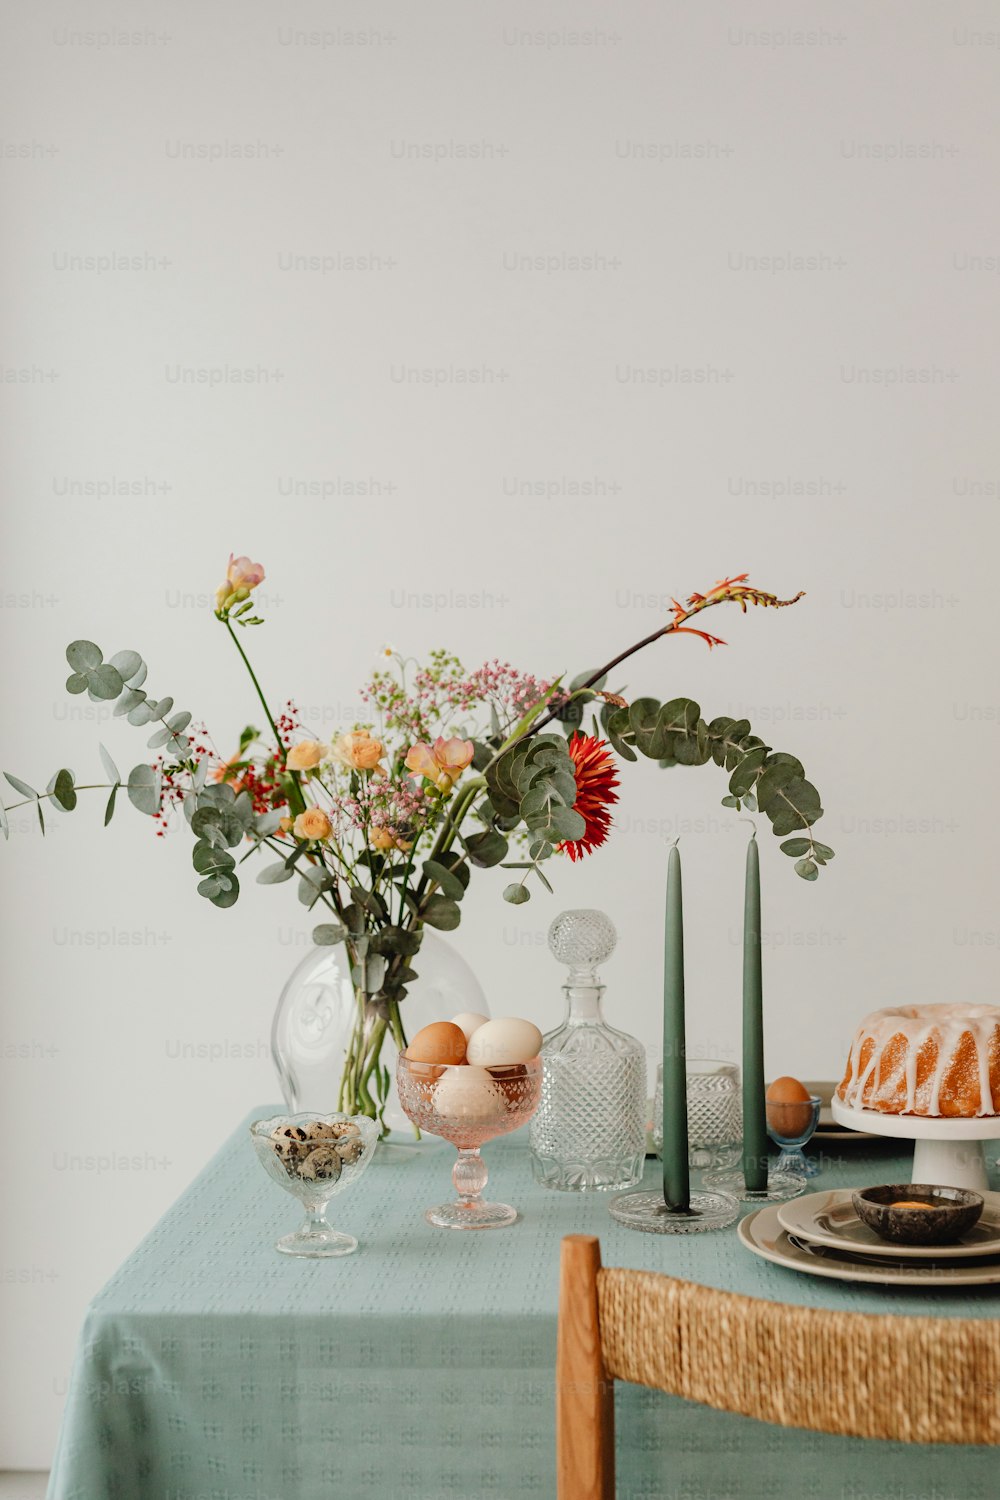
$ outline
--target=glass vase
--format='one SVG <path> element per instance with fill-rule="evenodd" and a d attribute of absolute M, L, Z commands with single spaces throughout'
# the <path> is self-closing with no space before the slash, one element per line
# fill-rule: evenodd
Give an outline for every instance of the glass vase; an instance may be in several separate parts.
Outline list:
<path fill-rule="evenodd" d="M 342 944 L 314 948 L 298 963 L 281 992 L 272 1023 L 271 1050 L 288 1112 L 329 1114 L 345 1106 L 342 1085 L 345 1061 L 357 1027 L 362 1027 L 368 1036 L 384 1017 L 372 1000 L 354 990 L 347 948 Z M 458 952 L 443 938 L 425 928 L 419 952 L 411 962 L 419 977 L 411 982 L 398 1010 L 404 1041 L 426 1025 L 467 1011 L 489 1016 L 488 1004 L 474 973 Z M 395 1083 L 398 1048 L 390 1028 L 385 1031 L 377 1063 L 365 1085 L 379 1113 L 384 1136 L 396 1143 L 416 1142 L 419 1138 L 400 1104 Z"/>

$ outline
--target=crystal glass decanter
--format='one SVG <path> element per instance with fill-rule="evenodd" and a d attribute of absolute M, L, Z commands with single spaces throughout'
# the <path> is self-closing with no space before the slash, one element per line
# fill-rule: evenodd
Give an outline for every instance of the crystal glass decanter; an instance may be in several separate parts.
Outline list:
<path fill-rule="evenodd" d="M 564 1023 L 544 1037 L 541 1055 L 543 1063 L 542 1099 L 529 1129 L 534 1180 L 547 1187 L 564 1191 L 625 1190 L 640 1181 L 644 1165 L 647 1070 L 644 1049 L 635 1038 L 606 1024 L 600 1007 L 604 990 L 594 969 L 613 953 L 618 937 L 610 918 L 595 909 L 563 912 L 552 922 L 547 939 L 554 958 L 570 967 L 564 990 L 569 1005 Z"/>

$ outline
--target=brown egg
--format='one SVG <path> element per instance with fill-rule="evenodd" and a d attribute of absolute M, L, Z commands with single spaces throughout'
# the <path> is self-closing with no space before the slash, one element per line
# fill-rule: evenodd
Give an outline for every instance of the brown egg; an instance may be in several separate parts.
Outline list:
<path fill-rule="evenodd" d="M 783 1076 L 774 1081 L 767 1089 L 765 1096 L 765 1110 L 768 1126 L 781 1137 L 793 1138 L 805 1132 L 810 1126 L 812 1108 L 809 1092 L 799 1080 L 789 1076 Z"/>
<path fill-rule="evenodd" d="M 460 1027 L 450 1022 L 431 1023 L 419 1031 L 406 1047 L 406 1056 L 412 1062 L 448 1065 L 462 1064 L 466 1057 L 466 1035 Z"/>

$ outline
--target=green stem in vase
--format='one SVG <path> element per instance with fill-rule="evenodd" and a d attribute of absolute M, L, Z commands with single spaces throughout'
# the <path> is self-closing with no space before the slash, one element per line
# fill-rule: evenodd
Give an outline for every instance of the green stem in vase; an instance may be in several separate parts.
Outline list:
<path fill-rule="evenodd" d="M 228 617 L 224 617 L 224 624 L 248 672 L 274 737 L 278 754 L 284 763 L 284 745 L 258 679 L 247 655 Z M 298 814 L 305 810 L 306 803 L 296 777 L 287 771 L 283 771 L 281 779 L 287 793 L 289 805 L 294 813 Z"/>

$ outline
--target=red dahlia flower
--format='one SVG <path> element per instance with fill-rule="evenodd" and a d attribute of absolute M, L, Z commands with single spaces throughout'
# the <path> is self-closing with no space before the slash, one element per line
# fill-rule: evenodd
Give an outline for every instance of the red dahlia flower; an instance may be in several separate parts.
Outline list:
<path fill-rule="evenodd" d="M 606 742 L 576 731 L 568 741 L 568 751 L 573 762 L 577 793 L 573 809 L 585 818 L 586 828 L 582 839 L 561 842 L 559 848 L 576 861 L 605 842 L 611 825 L 610 806 L 618 800 L 617 792 L 618 778 L 615 763 Z"/>

